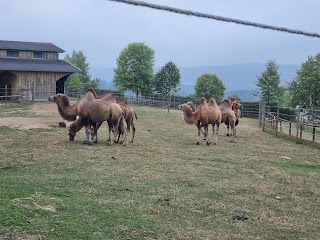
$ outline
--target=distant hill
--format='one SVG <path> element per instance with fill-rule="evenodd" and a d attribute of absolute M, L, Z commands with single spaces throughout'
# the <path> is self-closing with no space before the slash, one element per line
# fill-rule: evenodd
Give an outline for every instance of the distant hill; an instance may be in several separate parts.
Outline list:
<path fill-rule="evenodd" d="M 180 67 L 181 81 L 179 95 L 184 96 L 189 95 L 194 93 L 194 86 L 198 77 L 205 73 L 214 73 L 221 79 L 222 79 L 226 87 L 226 97 L 236 94 L 244 101 L 253 101 L 256 99 L 252 94 L 256 88 L 256 83 L 257 78 L 265 69 L 265 63 L 249 63 L 247 64 L 238 64 L 215 66 L 187 67 Z M 112 68 L 92 68 L 90 72 L 93 77 L 97 77 L 101 79 L 101 88 L 110 89 L 115 89 L 112 83 L 114 73 Z M 300 65 L 294 64 L 279 64 L 279 71 L 281 79 L 281 85 L 284 85 L 292 80 L 296 76 L 296 72 L 300 67 Z"/>

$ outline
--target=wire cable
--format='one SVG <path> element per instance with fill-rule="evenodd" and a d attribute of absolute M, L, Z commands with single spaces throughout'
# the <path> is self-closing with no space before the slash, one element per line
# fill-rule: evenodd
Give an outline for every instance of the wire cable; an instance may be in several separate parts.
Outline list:
<path fill-rule="evenodd" d="M 109 0 L 107 1 L 119 2 L 132 5 L 146 7 L 154 9 L 162 10 L 186 15 L 212 19 L 216 20 L 221 21 L 239 24 L 244 25 L 251 26 L 259 28 L 267 29 L 295 34 L 302 35 L 310 37 L 315 37 L 320 38 L 320 34 L 316 33 L 311 33 L 299 30 L 292 29 L 284 27 L 280 27 L 264 24 L 241 20 L 233 18 L 228 18 L 226 17 L 209 14 L 180 9 L 166 6 L 149 3 L 141 1 L 123 0 Z"/>

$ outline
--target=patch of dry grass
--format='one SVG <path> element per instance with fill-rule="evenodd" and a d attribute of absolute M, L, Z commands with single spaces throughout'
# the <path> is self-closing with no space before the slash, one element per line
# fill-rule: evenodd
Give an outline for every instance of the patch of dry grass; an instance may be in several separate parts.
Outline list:
<path fill-rule="evenodd" d="M 316 239 L 320 238 L 319 220 L 319 165 L 319 149 L 302 145 L 298 145 L 291 141 L 276 137 L 259 129 L 257 120 L 241 118 L 238 128 L 238 136 L 234 143 L 229 143 L 225 125 L 221 125 L 217 145 L 206 146 L 204 140 L 200 146 L 195 145 L 196 139 L 196 127 L 185 124 L 179 111 L 141 107 L 135 107 L 138 116 L 135 142 L 126 147 L 119 145 L 110 146 L 107 142 L 107 131 L 104 125 L 99 132 L 99 143 L 92 146 L 83 145 L 84 131 L 79 132 L 74 142 L 69 142 L 66 129 L 55 127 L 46 129 L 21 130 L 14 128 L 0 127 L 0 133 L 4 140 L 0 144 L 1 157 L 0 164 L 0 178 L 3 194 L 0 200 L 1 212 L 0 235 L 8 236 L 12 233 L 19 237 L 30 236 L 40 236 L 46 239 Z M 39 111 L 35 120 L 50 115 L 59 121 L 58 112 L 43 112 Z M 50 207 L 56 211 L 44 210 Z"/>

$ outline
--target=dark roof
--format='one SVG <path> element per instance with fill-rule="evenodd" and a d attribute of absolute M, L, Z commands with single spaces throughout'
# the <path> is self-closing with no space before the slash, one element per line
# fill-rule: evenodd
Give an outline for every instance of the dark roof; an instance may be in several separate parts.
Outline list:
<path fill-rule="evenodd" d="M 40 51 L 57 52 L 61 53 L 65 52 L 64 50 L 58 47 L 51 43 L 37 42 L 28 42 L 12 41 L 8 41 L 0 40 L 0 50 L 16 50 L 35 51 Z"/>
<path fill-rule="evenodd" d="M 69 72 L 67 73 L 81 72 L 81 70 L 64 60 L 54 60 L 32 59 L 24 59 L 4 58 L 0 58 L 0 71 L 24 71 L 45 72 Z"/>

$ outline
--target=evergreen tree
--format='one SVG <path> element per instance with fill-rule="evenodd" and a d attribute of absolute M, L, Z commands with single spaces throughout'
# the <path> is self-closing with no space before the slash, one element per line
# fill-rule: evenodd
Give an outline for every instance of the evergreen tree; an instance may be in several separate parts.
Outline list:
<path fill-rule="evenodd" d="M 254 95 L 259 97 L 261 101 L 267 104 L 268 106 L 270 103 L 274 103 L 276 102 L 283 96 L 284 92 L 284 88 L 280 86 L 280 76 L 278 72 L 278 68 L 279 68 L 275 61 L 276 60 L 268 60 L 266 64 L 266 70 L 257 78 L 256 85 L 258 89 Z"/>

